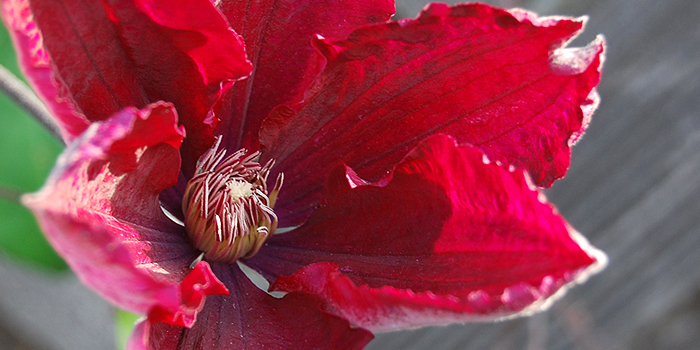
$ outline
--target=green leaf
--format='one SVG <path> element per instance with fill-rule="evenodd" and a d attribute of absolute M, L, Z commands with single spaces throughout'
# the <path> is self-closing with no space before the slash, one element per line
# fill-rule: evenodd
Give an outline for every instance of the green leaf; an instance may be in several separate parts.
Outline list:
<path fill-rule="evenodd" d="M 0 187 L 11 191 L 32 192 L 40 188 L 54 164 L 57 157 L 64 146 L 30 116 L 0 92 Z M 32 214 L 18 202 L 5 198 L 0 198 L 0 253 L 27 262 L 54 270 L 66 270 L 67 266 L 49 245 L 38 227 Z M 4 26 L 0 26 L 0 63 L 16 75 L 21 77 L 9 36 Z"/>
<path fill-rule="evenodd" d="M 114 318 L 115 333 L 116 349 L 119 350 L 125 349 L 127 341 L 133 329 L 136 322 L 141 316 L 122 310 L 116 308 Z"/>

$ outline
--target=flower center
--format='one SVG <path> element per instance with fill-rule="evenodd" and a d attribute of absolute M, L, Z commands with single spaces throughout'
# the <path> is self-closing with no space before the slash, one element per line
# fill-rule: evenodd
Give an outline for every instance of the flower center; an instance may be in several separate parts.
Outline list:
<path fill-rule="evenodd" d="M 218 150 L 222 139 L 219 137 L 212 148 L 207 151 L 198 161 L 194 177 L 188 183 L 183 198 L 183 211 L 185 215 L 185 228 L 197 249 L 203 252 L 206 258 L 213 261 L 233 262 L 240 258 L 250 257 L 257 253 L 265 241 L 277 228 L 277 217 L 272 209 L 284 177 L 280 174 L 273 189 L 268 194 L 266 182 L 273 160 L 262 166 L 257 161 L 260 153 L 256 152 L 248 155 L 246 150 L 242 149 L 226 157 L 226 149 Z"/>

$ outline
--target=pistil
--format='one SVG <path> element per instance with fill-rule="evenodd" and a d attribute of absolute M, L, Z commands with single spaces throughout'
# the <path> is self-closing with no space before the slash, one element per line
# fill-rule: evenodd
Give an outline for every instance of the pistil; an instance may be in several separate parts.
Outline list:
<path fill-rule="evenodd" d="M 213 261 L 233 262 L 241 258 L 250 257 L 257 253 L 269 236 L 275 232 L 278 220 L 272 208 L 282 184 L 283 176 L 279 175 L 272 191 L 268 192 L 266 183 L 273 161 L 261 166 L 258 162 L 259 152 L 248 154 L 247 150 L 242 149 L 228 156 L 225 149 L 219 150 L 221 139 L 220 136 L 212 147 L 198 161 L 195 174 L 188 184 L 183 197 L 183 211 L 185 215 L 185 227 L 195 247 L 204 253 L 206 259 Z"/>

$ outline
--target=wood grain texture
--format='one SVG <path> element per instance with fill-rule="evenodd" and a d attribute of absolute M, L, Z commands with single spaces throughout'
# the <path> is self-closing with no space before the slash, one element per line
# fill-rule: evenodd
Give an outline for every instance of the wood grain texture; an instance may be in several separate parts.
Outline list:
<path fill-rule="evenodd" d="M 113 309 L 107 302 L 86 287 L 71 273 L 54 273 L 16 264 L 0 256 L 0 349 L 34 350 L 74 350 L 107 349 L 113 348 L 115 343 L 112 323 Z"/>
<path fill-rule="evenodd" d="M 367 349 L 627 349 L 691 349 L 700 343 L 700 207 L 700 26 L 700 2 L 692 0 L 535 0 L 527 1 L 489 1 L 504 7 L 520 6 L 543 14 L 590 15 L 587 31 L 574 43 L 581 46 L 600 32 L 608 41 L 607 59 L 600 91 L 602 102 L 587 133 L 575 148 L 568 177 L 548 191 L 549 199 L 557 205 L 566 218 L 594 244 L 609 253 L 610 263 L 604 272 L 571 291 L 548 311 L 530 318 L 491 324 L 474 324 L 427 328 L 409 331 L 379 334 Z M 22 281 L 18 274 L 0 274 L 1 325 L 16 325 L 10 330 L 24 335 L 44 332 L 47 337 L 70 337 L 70 341 L 55 339 L 53 349 L 91 349 L 90 344 L 112 344 L 111 318 L 102 311 L 89 318 L 68 317 L 77 311 L 71 308 L 65 298 L 51 299 L 59 305 L 42 315 L 51 322 L 26 321 L 16 318 L 30 309 L 18 307 L 22 303 L 35 303 L 44 297 L 33 294 L 7 294 L 12 284 L 47 290 L 47 294 L 68 293 L 49 278 L 40 288 L 32 281 Z M 399 16 L 414 17 L 426 3 L 412 0 L 398 0 Z M 60 322 L 82 329 L 101 331 L 61 334 Z M 96 298 L 86 298 L 82 308 L 101 308 L 105 305 Z"/>

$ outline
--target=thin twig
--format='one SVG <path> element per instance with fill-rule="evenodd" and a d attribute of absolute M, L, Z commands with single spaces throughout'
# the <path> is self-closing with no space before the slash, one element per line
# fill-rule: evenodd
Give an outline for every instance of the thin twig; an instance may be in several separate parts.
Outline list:
<path fill-rule="evenodd" d="M 0 186 L 0 199 L 3 199 L 19 203 L 22 193 L 14 189 L 4 187 Z"/>
<path fill-rule="evenodd" d="M 60 141 L 63 142 L 60 130 L 58 126 L 43 103 L 32 91 L 28 86 L 3 66 L 0 64 L 0 90 L 13 100 L 18 105 L 28 112 L 32 116 L 54 136 Z"/>

